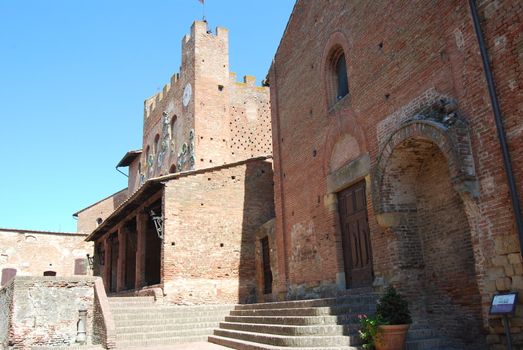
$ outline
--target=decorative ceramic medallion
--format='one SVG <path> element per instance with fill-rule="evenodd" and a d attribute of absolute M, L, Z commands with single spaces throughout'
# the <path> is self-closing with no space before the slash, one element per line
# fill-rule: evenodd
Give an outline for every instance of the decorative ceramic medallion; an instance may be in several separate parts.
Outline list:
<path fill-rule="evenodd" d="M 187 107 L 190 101 L 192 94 L 192 87 L 190 83 L 187 83 L 184 89 L 182 101 L 184 107 Z"/>

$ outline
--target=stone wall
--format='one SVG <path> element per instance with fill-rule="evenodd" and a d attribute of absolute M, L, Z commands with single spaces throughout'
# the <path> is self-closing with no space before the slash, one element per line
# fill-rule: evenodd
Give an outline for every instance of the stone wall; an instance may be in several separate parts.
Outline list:
<path fill-rule="evenodd" d="M 2 347 L 2 349 L 7 349 L 9 342 L 9 337 L 10 327 L 12 315 L 13 305 L 14 279 L 11 279 L 9 283 L 8 283 L 0 289 L 0 344 Z"/>
<path fill-rule="evenodd" d="M 65 233 L 8 229 L 0 229 L 0 270 L 2 274 L 2 283 L 6 283 L 11 273 L 24 276 L 42 276 L 45 271 L 55 271 L 57 276 L 90 275 L 91 271 L 87 262 L 86 254 L 93 255 L 93 243 L 84 241 L 86 235 L 74 233 Z"/>
<path fill-rule="evenodd" d="M 87 325 L 87 344 L 91 344 L 93 325 L 94 277 L 72 277 L 68 278 L 56 277 L 17 277 L 6 287 L 1 290 L 2 294 L 7 293 L 6 302 L 1 304 L 2 315 L 6 315 L 11 304 L 11 317 L 9 325 L 9 340 L 3 339 L 4 348 L 8 344 L 9 348 L 16 349 L 29 349 L 33 346 L 39 345 L 50 346 L 65 346 L 74 345 L 77 337 L 77 323 L 79 319 L 79 310 L 84 309 L 88 310 Z M 1 333 L 5 332 L 4 325 Z M 9 291 L 13 291 L 9 298 Z"/>
<path fill-rule="evenodd" d="M 273 217 L 272 163 L 262 159 L 254 159 L 238 164 L 197 172 L 166 182 L 164 199 L 165 235 L 163 243 L 162 278 L 166 301 L 176 303 L 199 304 L 255 302 L 256 298 L 255 267 L 255 233 L 258 227 Z"/>

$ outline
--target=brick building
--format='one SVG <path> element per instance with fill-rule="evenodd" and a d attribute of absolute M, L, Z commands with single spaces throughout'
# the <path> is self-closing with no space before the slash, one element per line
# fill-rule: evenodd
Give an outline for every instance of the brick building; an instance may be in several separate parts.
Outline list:
<path fill-rule="evenodd" d="M 228 31 L 218 27 L 215 34 L 209 31 L 206 22 L 194 22 L 190 33 L 182 39 L 182 61 L 179 73 L 175 74 L 161 92 L 145 101 L 142 150 L 128 151 L 117 166 L 128 167 L 129 177 L 128 188 L 77 213 L 79 230 L 90 229 L 87 240 L 95 242 L 94 274 L 102 276 L 108 292 L 127 292 L 146 293 L 151 290 L 165 294 L 166 301 L 179 304 L 197 304 L 253 301 L 256 297 L 255 262 L 254 256 L 256 231 L 263 224 L 274 217 L 271 127 L 268 87 L 255 86 L 255 77 L 247 76 L 243 82 L 236 82 L 236 75 L 229 71 L 228 48 Z M 119 204 L 122 195 L 126 199 Z"/>
<path fill-rule="evenodd" d="M 416 324 L 427 324 L 458 348 L 481 349 L 490 344 L 492 348 L 503 348 L 503 328 L 500 319 L 489 316 L 489 305 L 494 292 L 523 291 L 523 272 L 518 234 L 517 192 L 523 193 L 522 141 L 523 5 L 517 1 L 480 1 L 477 8 L 501 109 L 502 121 L 513 166 L 514 190 L 509 187 L 488 86 L 470 5 L 462 1 L 374 1 L 354 2 L 337 0 L 323 1 L 297 0 L 269 73 L 271 92 L 275 182 L 275 233 L 270 236 L 277 251 L 273 292 L 265 298 L 307 298 L 341 294 L 348 290 L 380 290 L 384 285 L 393 284 L 408 297 Z M 522 345 L 523 315 L 520 308 L 510 322 L 517 344 Z"/>
<path fill-rule="evenodd" d="M 56 232 L 29 230 L 0 228 L 0 262 L 1 282 L 0 286 L 4 286 L 7 282 L 15 276 L 78 276 L 91 274 L 88 264 L 87 255 L 93 255 L 92 243 L 84 241 L 87 235 L 78 233 Z"/>

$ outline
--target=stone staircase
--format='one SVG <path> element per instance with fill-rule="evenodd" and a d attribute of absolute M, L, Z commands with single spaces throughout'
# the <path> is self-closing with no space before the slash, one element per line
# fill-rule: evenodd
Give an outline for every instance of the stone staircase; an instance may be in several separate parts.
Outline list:
<path fill-rule="evenodd" d="M 378 295 L 371 293 L 362 295 L 354 295 L 335 298 L 265 303 L 261 304 L 237 305 L 209 338 L 210 342 L 220 345 L 242 350 L 253 350 L 291 348 L 321 349 L 326 350 L 359 349 L 360 340 L 357 331 L 359 327 L 358 314 L 374 314 Z"/>
<path fill-rule="evenodd" d="M 207 341 L 208 337 L 234 306 L 230 305 L 175 306 L 155 304 L 154 297 L 108 297 L 115 324 L 116 330 L 116 342 L 117 348 L 160 346 L 185 343 Z"/>

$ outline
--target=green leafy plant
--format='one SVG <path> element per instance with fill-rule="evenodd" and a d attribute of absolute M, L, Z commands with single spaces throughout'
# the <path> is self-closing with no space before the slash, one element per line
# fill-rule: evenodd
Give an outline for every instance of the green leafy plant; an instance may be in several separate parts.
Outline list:
<path fill-rule="evenodd" d="M 360 315 L 358 316 L 360 324 L 359 334 L 362 341 L 363 345 L 362 345 L 364 349 L 374 349 L 374 345 L 378 332 L 378 327 L 384 323 L 380 318 L 376 316 L 372 317 L 365 315 Z"/>
<path fill-rule="evenodd" d="M 399 294 L 393 286 L 389 286 L 387 289 L 385 294 L 378 301 L 376 313 L 377 317 L 383 320 L 384 324 L 395 325 L 404 324 L 408 324 L 412 323 L 412 320 L 409 308 L 408 307 L 408 302 Z"/>

